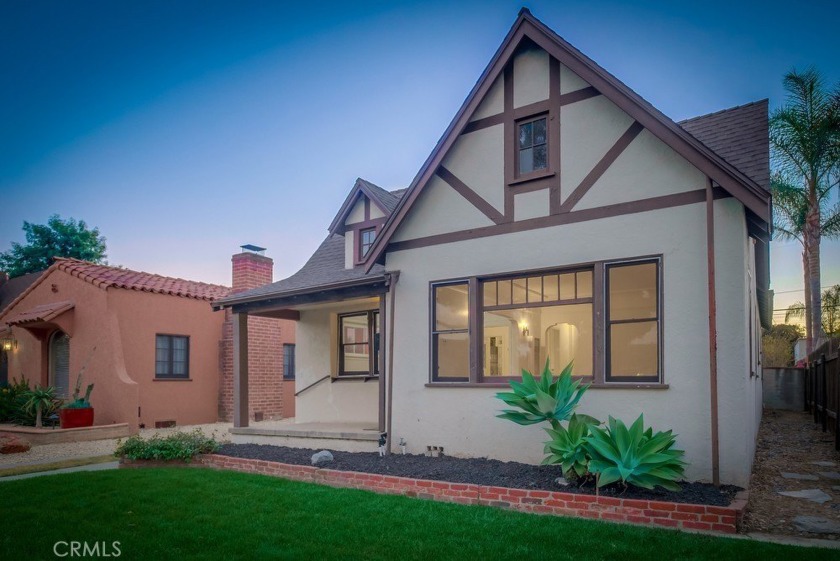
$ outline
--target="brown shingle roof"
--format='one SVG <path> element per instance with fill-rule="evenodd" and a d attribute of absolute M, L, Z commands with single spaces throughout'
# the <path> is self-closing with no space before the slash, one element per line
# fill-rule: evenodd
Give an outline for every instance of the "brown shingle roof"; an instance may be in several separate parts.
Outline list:
<path fill-rule="evenodd" d="M 116 288 L 156 293 L 203 300 L 212 300 L 226 296 L 230 292 L 230 288 L 224 286 L 136 271 L 103 265 L 99 265 L 75 259 L 63 258 L 56 258 L 55 265 L 60 270 L 101 288 Z"/>
<path fill-rule="evenodd" d="M 768 99 L 750 103 L 678 122 L 681 127 L 766 190 L 770 190 L 769 139 Z"/>

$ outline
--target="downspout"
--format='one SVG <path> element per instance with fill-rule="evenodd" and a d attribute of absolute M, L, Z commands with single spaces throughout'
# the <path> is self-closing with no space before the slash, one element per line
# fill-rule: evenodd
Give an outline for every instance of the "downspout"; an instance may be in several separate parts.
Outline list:
<path fill-rule="evenodd" d="M 714 202 L 712 180 L 707 177 L 706 192 L 706 215 L 708 291 L 709 326 L 710 391 L 711 427 L 712 477 L 713 485 L 720 486 L 718 392 L 717 365 L 717 343 L 715 269 L 714 238 Z"/>
<path fill-rule="evenodd" d="M 387 374 L 388 378 L 387 385 L 386 439 L 385 450 L 386 455 L 391 454 L 392 432 L 392 413 L 393 391 L 393 382 L 394 376 L 393 372 L 394 356 L 393 350 L 394 346 L 394 327 L 395 305 L 395 293 L 396 285 L 399 279 L 400 271 L 395 271 L 388 274 L 387 284 L 389 289 L 389 320 L 387 324 L 388 334 L 388 350 L 387 355 L 388 365 Z"/>

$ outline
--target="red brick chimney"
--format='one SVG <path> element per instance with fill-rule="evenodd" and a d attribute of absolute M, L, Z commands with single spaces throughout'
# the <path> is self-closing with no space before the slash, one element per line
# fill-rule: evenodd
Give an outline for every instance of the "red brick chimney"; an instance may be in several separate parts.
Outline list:
<path fill-rule="evenodd" d="M 273 260 L 260 253 L 247 250 L 257 246 L 242 246 L 245 251 L 232 256 L 232 294 L 255 288 L 273 282 Z M 256 248 L 260 251 L 264 251 L 264 248 Z"/>
<path fill-rule="evenodd" d="M 283 380 L 283 362 L 284 344 L 294 344 L 295 326 L 293 321 L 276 319 L 267 317 L 248 316 L 249 344 L 249 418 L 255 420 L 272 419 L 294 416 L 294 381 Z M 242 252 L 232 256 L 232 293 L 242 292 L 273 282 L 273 260 L 262 254 L 266 249 L 251 245 L 243 245 Z M 219 420 L 230 421 L 233 416 L 233 328 L 231 312 L 227 309 L 220 344 L 220 367 Z"/>

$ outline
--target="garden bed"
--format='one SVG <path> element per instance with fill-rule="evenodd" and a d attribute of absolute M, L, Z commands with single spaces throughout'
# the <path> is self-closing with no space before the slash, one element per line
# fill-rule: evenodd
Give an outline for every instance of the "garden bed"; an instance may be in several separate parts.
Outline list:
<path fill-rule="evenodd" d="M 366 473 L 427 480 L 531 490 L 541 490 L 586 495 L 596 495 L 594 484 L 561 486 L 554 481 L 563 474 L 559 466 L 541 466 L 479 458 L 430 457 L 415 455 L 392 454 L 381 458 L 377 453 L 357 453 L 332 451 L 335 461 L 323 466 L 333 470 Z M 680 482 L 681 491 L 677 492 L 660 489 L 650 490 L 612 485 L 600 489 L 598 494 L 605 497 L 723 506 L 731 504 L 740 488 L 732 486 L 716 487 L 710 484 L 691 482 Z M 253 444 L 224 444 L 216 454 L 233 457 L 277 462 L 294 465 L 311 466 L 311 457 L 317 450 Z"/>

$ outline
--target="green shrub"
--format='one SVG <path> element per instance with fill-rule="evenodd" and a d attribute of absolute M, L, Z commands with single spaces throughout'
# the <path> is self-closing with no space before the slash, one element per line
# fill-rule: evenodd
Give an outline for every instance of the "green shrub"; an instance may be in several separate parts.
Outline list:
<path fill-rule="evenodd" d="M 30 391 L 29 382 L 22 377 L 20 381 L 13 379 L 11 384 L 4 384 L 0 385 L 0 422 L 14 422 L 17 410 L 20 408 L 19 397 L 25 392 Z"/>
<path fill-rule="evenodd" d="M 604 429 L 594 426 L 589 427 L 590 435 L 585 438 L 585 449 L 590 458 L 589 471 L 596 474 L 598 487 L 619 481 L 648 489 L 659 486 L 676 492 L 680 489 L 676 482 L 682 479 L 685 463 L 682 459 L 685 451 L 673 449 L 675 438 L 672 431 L 653 433 L 652 428 L 645 430 L 642 414 L 628 430 L 622 421 L 609 417 L 609 427 Z"/>
<path fill-rule="evenodd" d="M 123 442 L 119 442 L 115 452 L 116 456 L 133 460 L 181 460 L 189 462 L 192 458 L 199 454 L 212 453 L 218 450 L 219 444 L 214 438 L 205 436 L 199 429 L 189 432 L 178 431 L 165 436 L 156 434 L 144 440 L 140 435 L 131 436 Z"/>
<path fill-rule="evenodd" d="M 509 420 L 521 425 L 530 425 L 548 421 L 556 431 L 560 426 L 560 422 L 568 420 L 571 416 L 589 385 L 581 386 L 580 380 L 572 380 L 572 362 L 565 367 L 555 382 L 547 360 L 540 379 L 536 380 L 531 373 L 523 369 L 522 374 L 522 382 L 510 381 L 510 385 L 513 391 L 497 393 L 496 397 L 511 406 L 519 408 L 520 410 L 506 409 L 496 417 Z"/>
<path fill-rule="evenodd" d="M 601 424 L 597 419 L 586 415 L 573 414 L 569 420 L 567 427 L 560 426 L 555 429 L 545 429 L 551 439 L 545 443 L 544 452 L 549 455 L 542 461 L 542 465 L 555 464 L 560 464 L 566 478 L 583 478 L 589 475 L 589 457 L 585 449 L 586 439 L 590 434 L 590 427 Z"/>

